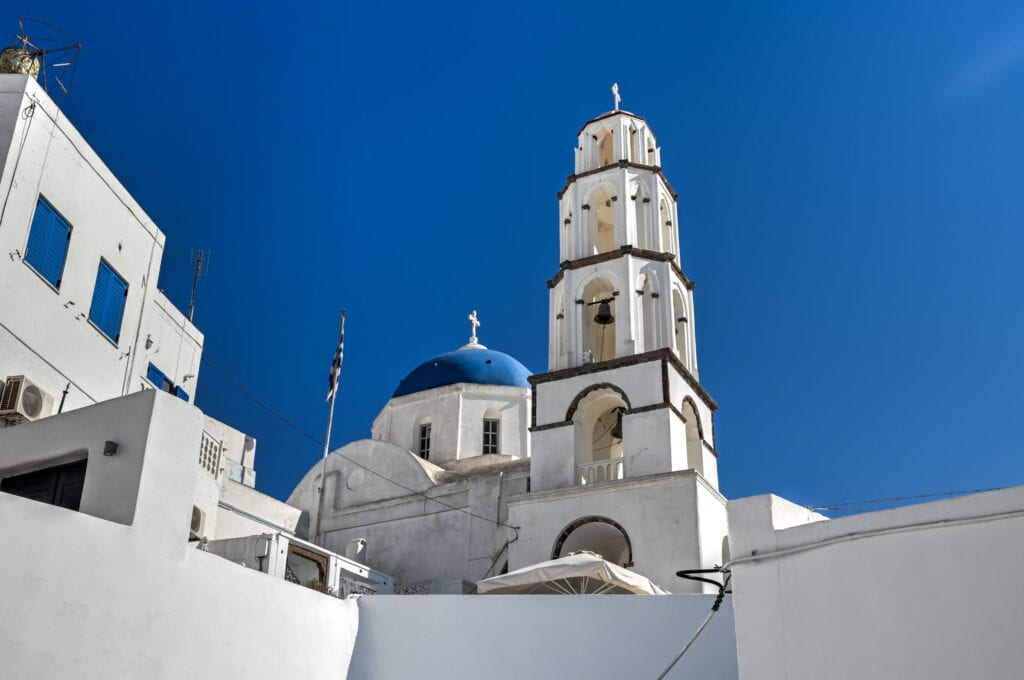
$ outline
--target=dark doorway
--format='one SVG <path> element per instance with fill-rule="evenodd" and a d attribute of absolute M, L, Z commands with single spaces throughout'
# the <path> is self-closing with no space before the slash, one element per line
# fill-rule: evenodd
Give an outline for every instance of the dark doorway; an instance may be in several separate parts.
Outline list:
<path fill-rule="evenodd" d="M 73 510 L 79 510 L 86 471 L 87 459 L 76 462 L 0 479 L 0 490 L 16 495 Z"/>

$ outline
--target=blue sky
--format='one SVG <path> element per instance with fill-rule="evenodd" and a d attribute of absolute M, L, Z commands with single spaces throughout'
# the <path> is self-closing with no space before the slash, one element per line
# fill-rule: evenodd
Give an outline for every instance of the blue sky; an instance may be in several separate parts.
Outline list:
<path fill-rule="evenodd" d="M 696 284 L 696 319 L 701 381 L 721 405 L 715 419 L 721 488 L 729 498 L 771 491 L 809 505 L 1024 483 L 1021 254 L 1024 244 L 1024 8 L 1016 2 L 662 3 L 249 3 L 243 13 L 227 3 L 18 3 L 4 19 L 12 36 L 18 12 L 54 22 L 84 44 L 74 91 L 61 102 L 65 112 L 168 236 L 160 285 L 182 309 L 189 303 L 192 249 L 212 249 L 209 275 L 201 281 L 195 322 L 206 334 L 205 359 L 307 431 L 321 438 L 327 414 L 323 398 L 341 308 L 350 312 L 333 444 L 368 436 L 370 422 L 403 376 L 423 360 L 465 343 L 468 311 L 479 310 L 483 343 L 514 355 L 535 372 L 546 370 L 547 279 L 557 270 L 557 192 L 572 169 L 575 134 L 584 121 L 611 108 L 610 83 L 620 83 L 623 107 L 647 117 L 659 139 L 665 172 L 679 194 L 683 267 Z M 321 454 L 317 445 L 287 428 L 204 367 L 196 399 L 204 411 L 258 437 L 258 488 L 283 498 Z"/>

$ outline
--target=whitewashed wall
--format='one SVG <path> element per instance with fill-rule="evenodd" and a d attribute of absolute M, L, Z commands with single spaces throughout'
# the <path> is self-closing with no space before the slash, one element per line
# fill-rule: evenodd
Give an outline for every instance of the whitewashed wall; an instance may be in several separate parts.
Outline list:
<path fill-rule="evenodd" d="M 0 178 L 0 308 L 0 381 L 10 375 L 26 375 L 54 397 L 54 410 L 69 382 L 65 411 L 142 389 L 150 357 L 194 399 L 196 379 L 184 380 L 187 374 L 197 375 L 203 337 L 156 289 L 165 237 L 69 121 L 35 81 L 25 76 L 0 75 L 0 149 L 7 144 Z M 73 226 L 60 288 L 55 289 L 23 261 L 31 223 L 40 194 Z M 87 321 L 100 259 L 105 259 L 129 285 L 118 341 L 110 340 Z M 147 349 L 147 335 L 155 341 Z"/>
<path fill-rule="evenodd" d="M 84 449 L 89 458 L 81 513 L 0 492 L 0 536 L 7 548 L 0 553 L 0 677 L 13 680 L 140 678 L 345 678 L 358 625 L 355 603 L 338 600 L 233 564 L 186 543 L 194 486 L 198 469 L 191 455 L 198 445 L 202 414 L 176 398 L 150 391 L 53 418 L 0 431 L 0 463 L 17 454 L 20 469 L 38 467 Z M 118 455 L 105 457 L 93 449 L 107 439 L 119 442 Z"/>
<path fill-rule="evenodd" d="M 414 678 L 539 680 L 577 678 L 656 679 L 707 615 L 714 597 L 697 595 L 653 596 L 561 596 L 473 595 L 445 596 L 364 597 L 359 599 L 360 626 L 349 675 L 350 680 Z M 670 674 L 669 679 L 729 680 L 737 677 L 731 606 L 728 597 L 706 630 Z"/>
<path fill-rule="evenodd" d="M 749 680 L 799 680 L 885 678 L 908 680 L 949 680 L 966 678 L 1017 679 L 1024 668 L 1024 647 L 1019 643 L 1024 624 L 1024 590 L 1019 586 L 1024 563 L 1024 486 L 1015 488 L 828 521 L 775 497 L 759 496 L 729 502 L 730 541 L 734 560 L 733 584 L 740 677 Z"/>
<path fill-rule="evenodd" d="M 683 569 L 708 568 L 721 563 L 721 542 L 726 533 L 725 499 L 702 478 L 690 470 L 619 481 L 613 484 L 595 485 L 517 495 L 509 499 L 509 524 L 522 527 L 518 540 L 509 545 L 511 570 L 552 559 L 555 542 L 570 524 L 582 518 L 596 516 L 613 520 L 624 529 L 632 545 L 633 565 L 631 569 L 646 576 L 666 590 L 677 593 L 702 592 L 701 584 L 676 577 L 676 572 Z"/>
<path fill-rule="evenodd" d="M 523 457 L 529 456 L 529 440 L 527 433 L 530 415 L 530 390 L 526 388 L 494 385 L 456 383 L 390 399 L 375 419 L 372 430 L 373 439 L 392 443 L 415 453 L 419 450 L 418 432 L 421 419 L 429 417 L 431 425 L 431 441 L 430 462 L 440 465 L 482 454 L 482 431 L 485 412 L 491 409 L 500 415 L 499 450 L 501 454 Z"/>

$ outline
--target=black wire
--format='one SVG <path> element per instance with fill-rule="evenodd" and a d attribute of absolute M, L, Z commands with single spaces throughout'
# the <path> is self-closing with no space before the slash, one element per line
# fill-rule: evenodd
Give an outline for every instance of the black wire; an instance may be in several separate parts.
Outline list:
<path fill-rule="evenodd" d="M 1001 490 L 1009 487 L 992 487 L 987 488 L 968 490 L 939 492 L 914 495 L 857 501 L 842 502 L 828 505 L 804 506 L 810 510 L 822 510 L 839 509 L 856 506 L 892 502 L 897 502 L 907 500 L 914 500 L 939 497 L 945 497 Z"/>
<path fill-rule="evenodd" d="M 470 512 L 462 508 L 450 505 L 419 491 L 406 486 L 374 470 L 335 451 L 334 454 L 374 475 L 424 499 L 432 501 L 442 506 L 465 514 L 469 516 L 512 529 L 516 532 L 516 538 L 518 538 L 518 527 Z M 206 358 L 202 358 L 201 363 L 211 369 L 226 382 L 283 423 L 297 432 L 320 446 L 324 445 L 323 441 L 310 434 L 277 412 L 229 377 L 225 373 L 209 362 Z"/>

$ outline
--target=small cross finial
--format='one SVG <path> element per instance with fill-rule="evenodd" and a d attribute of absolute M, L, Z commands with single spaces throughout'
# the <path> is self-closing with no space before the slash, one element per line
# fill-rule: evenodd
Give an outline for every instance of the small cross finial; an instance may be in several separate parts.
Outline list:
<path fill-rule="evenodd" d="M 474 310 L 467 317 L 471 324 L 471 335 L 469 340 L 469 344 L 474 345 L 479 344 L 476 332 L 477 327 L 481 325 L 478 319 L 476 310 Z"/>
<path fill-rule="evenodd" d="M 619 92 L 619 88 L 617 83 L 613 83 L 611 90 L 613 94 L 614 100 L 614 110 L 619 112 L 621 98 Z"/>

